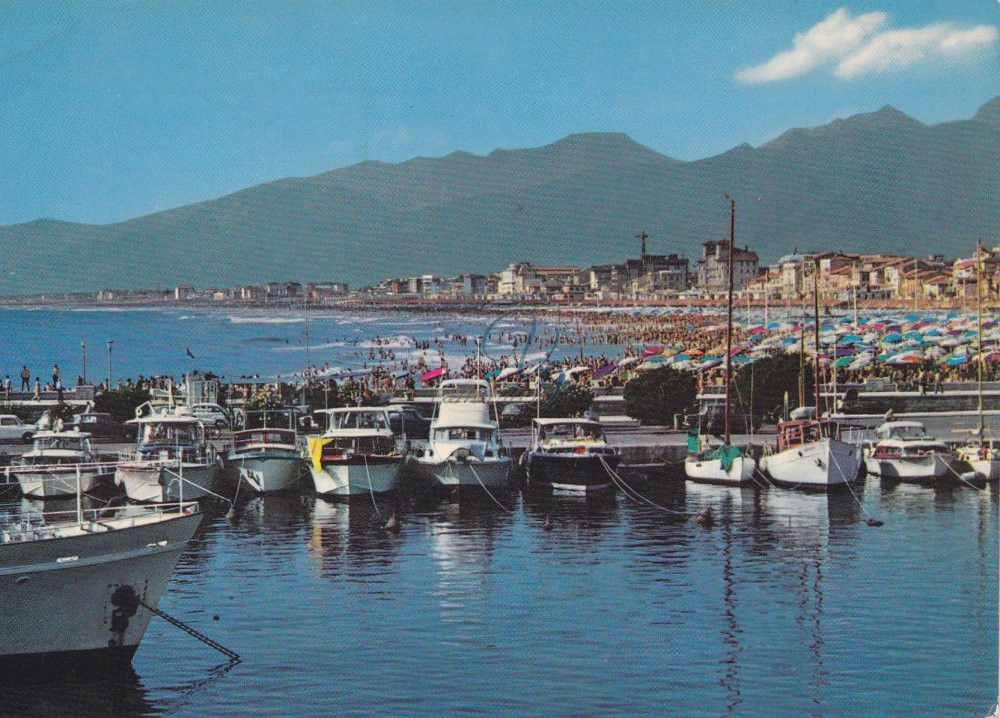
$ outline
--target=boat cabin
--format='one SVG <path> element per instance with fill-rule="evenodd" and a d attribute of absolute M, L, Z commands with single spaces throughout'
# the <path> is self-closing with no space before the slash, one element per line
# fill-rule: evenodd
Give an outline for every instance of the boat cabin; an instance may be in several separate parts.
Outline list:
<path fill-rule="evenodd" d="M 396 453 L 396 443 L 391 427 L 387 409 L 383 407 L 359 407 L 322 410 L 328 417 L 328 429 L 321 439 L 324 447 L 323 457 L 350 452 L 369 455 L 388 456 Z"/>
<path fill-rule="evenodd" d="M 38 432 L 33 439 L 32 453 L 55 452 L 87 453 L 91 452 L 90 434 L 81 432 Z"/>
<path fill-rule="evenodd" d="M 607 445 L 604 427 L 600 422 L 586 419 L 552 418 L 537 418 L 532 421 L 532 442 L 534 447 L 550 453 L 572 452 L 577 453 L 600 451 L 605 448 L 612 451 Z"/>
<path fill-rule="evenodd" d="M 816 420 L 805 419 L 781 422 L 778 427 L 778 450 L 781 451 L 798 446 L 819 441 L 826 438 L 839 439 L 839 425 L 835 422 L 827 420 Z"/>

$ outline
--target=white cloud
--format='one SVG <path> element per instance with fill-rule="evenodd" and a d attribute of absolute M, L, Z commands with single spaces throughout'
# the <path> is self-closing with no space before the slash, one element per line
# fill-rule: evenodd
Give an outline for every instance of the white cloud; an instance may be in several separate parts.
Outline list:
<path fill-rule="evenodd" d="M 971 28 L 962 28 L 949 23 L 939 23 L 920 28 L 911 28 L 888 31 L 877 35 L 856 51 L 843 58 L 832 71 L 835 76 L 843 78 L 852 78 L 866 73 L 881 72 L 898 69 L 937 58 L 954 59 L 969 56 L 996 42 L 998 34 L 997 28 L 987 25 L 976 26 Z"/>
<path fill-rule="evenodd" d="M 852 17 L 847 8 L 840 8 L 807 31 L 795 35 L 791 48 L 780 53 L 761 64 L 739 70 L 735 76 L 738 81 L 749 84 L 765 83 L 787 79 L 806 73 L 822 65 L 843 57 L 861 46 L 865 39 L 888 21 L 888 15 L 883 12 L 874 12 Z"/>
<path fill-rule="evenodd" d="M 936 59 L 960 59 L 974 57 L 976 53 L 995 43 L 998 36 L 998 28 L 988 25 L 962 27 L 952 23 L 936 23 L 924 27 L 893 29 L 885 27 L 888 21 L 887 12 L 873 12 L 853 17 L 846 8 L 840 8 L 807 31 L 795 35 L 791 48 L 779 53 L 763 63 L 736 71 L 734 79 L 748 85 L 791 79 L 820 67 L 831 67 L 833 75 L 847 80 L 867 73 L 888 71 Z"/>

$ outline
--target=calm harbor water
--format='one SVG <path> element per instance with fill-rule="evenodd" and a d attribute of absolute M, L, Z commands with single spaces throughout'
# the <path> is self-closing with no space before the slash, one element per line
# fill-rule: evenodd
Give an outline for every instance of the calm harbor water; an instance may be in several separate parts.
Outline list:
<path fill-rule="evenodd" d="M 128 675 L 76 680 L 48 674 L 36 682 L 0 683 L 2 713 L 34 715 L 527 715 L 984 716 L 996 690 L 997 492 L 944 487 L 884 486 L 870 478 L 860 493 L 866 509 L 886 522 L 870 528 L 851 493 L 811 494 L 774 489 L 731 489 L 696 486 L 671 475 L 642 490 L 671 514 L 616 496 L 599 502 L 508 496 L 511 514 L 490 503 L 400 506 L 401 533 L 385 533 L 372 503 L 334 504 L 307 494 L 254 499 L 242 504 L 236 523 L 212 512 L 184 556 L 160 606 L 243 655 L 243 662 L 224 671 L 215 652 L 155 618 Z M 717 507 L 719 522 L 709 530 L 687 519 L 707 502 Z M 547 514 L 556 525 L 549 533 L 542 528 Z"/>

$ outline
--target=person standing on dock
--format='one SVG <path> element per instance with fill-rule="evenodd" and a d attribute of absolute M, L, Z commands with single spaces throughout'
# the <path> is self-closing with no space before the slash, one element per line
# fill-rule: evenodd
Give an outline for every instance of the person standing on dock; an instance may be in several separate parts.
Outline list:
<path fill-rule="evenodd" d="M 9 401 L 12 388 L 12 383 L 8 373 L 5 377 L 3 384 L 4 393 L 5 397 L 5 401 Z"/>
<path fill-rule="evenodd" d="M 54 364 L 52 371 L 52 383 L 53 387 L 56 387 L 58 383 L 60 375 L 60 370 L 58 364 Z"/>
<path fill-rule="evenodd" d="M 41 390 L 40 377 L 35 378 L 33 398 L 36 402 L 41 399 Z"/>
<path fill-rule="evenodd" d="M 21 381 L 21 386 L 20 390 L 25 392 L 30 391 L 30 372 L 26 366 L 27 365 L 22 365 L 22 369 L 20 373 Z"/>

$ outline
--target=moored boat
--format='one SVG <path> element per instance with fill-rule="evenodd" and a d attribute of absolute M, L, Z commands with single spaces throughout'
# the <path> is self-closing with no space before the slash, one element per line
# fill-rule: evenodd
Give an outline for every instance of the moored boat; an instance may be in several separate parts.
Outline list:
<path fill-rule="evenodd" d="M 868 473 L 880 477 L 904 481 L 932 481 L 944 477 L 952 468 L 955 459 L 946 444 L 927 435 L 923 424 L 916 421 L 888 421 L 876 428 L 876 442 L 868 449 L 865 464 Z"/>
<path fill-rule="evenodd" d="M 20 462 L 6 469 L 9 474 L 17 479 L 23 494 L 27 497 L 45 499 L 75 496 L 79 490 L 85 493 L 94 490 L 103 475 L 111 470 L 112 464 L 101 464 L 91 449 L 90 434 L 84 432 L 55 430 L 38 432 L 33 436 L 33 449 L 22 456 Z"/>
<path fill-rule="evenodd" d="M 220 466 L 214 447 L 206 438 L 204 425 L 181 406 L 172 413 L 147 415 L 127 422 L 138 426 L 137 443 L 133 451 L 123 456 L 115 471 L 115 484 L 123 487 L 129 499 L 134 501 L 158 503 L 180 499 L 196 499 L 214 493 Z"/>
<path fill-rule="evenodd" d="M 438 487 L 453 488 L 504 488 L 509 484 L 511 459 L 502 450 L 499 439 L 499 426 L 490 411 L 491 386 L 485 380 L 444 380 L 439 389 L 436 411 L 429 430 L 429 441 L 422 455 L 417 455 L 416 464 L 422 474 Z"/>
<path fill-rule="evenodd" d="M 0 521 L 0 602 L 8 619 L 0 633 L 0 667 L 8 675 L 66 665 L 87 669 L 128 664 L 139 645 L 153 612 L 171 577 L 178 558 L 202 519 L 195 503 L 154 506 L 132 506 L 8 517 Z"/>
<path fill-rule="evenodd" d="M 311 473 L 316 492 L 322 495 L 347 498 L 354 495 L 386 493 L 395 490 L 403 456 L 397 447 L 386 408 L 382 407 L 333 408 L 318 413 L 328 414 L 328 429 L 322 436 L 309 438 L 307 442 Z"/>
<path fill-rule="evenodd" d="M 247 412 L 244 418 L 244 424 L 247 428 L 233 432 L 233 444 L 225 458 L 225 470 L 235 480 L 244 482 L 255 493 L 270 493 L 288 490 L 295 487 L 305 469 L 302 449 L 298 441 L 293 412 L 282 410 L 268 410 L 259 412 Z M 286 422 L 288 428 L 281 428 Z"/>
<path fill-rule="evenodd" d="M 535 418 L 532 423 L 532 446 L 522 457 L 529 487 L 547 489 L 557 493 L 588 494 L 612 489 L 614 485 L 614 475 L 620 462 L 620 454 L 607 441 L 603 425 L 596 421 L 573 418 Z"/>
<path fill-rule="evenodd" d="M 823 489 L 845 485 L 857 479 L 861 463 L 861 451 L 855 446 L 840 439 L 839 425 L 831 420 L 794 419 L 778 423 L 778 443 L 772 453 L 765 453 L 761 461 L 761 467 L 775 484 L 793 488 L 808 488 Z"/>

